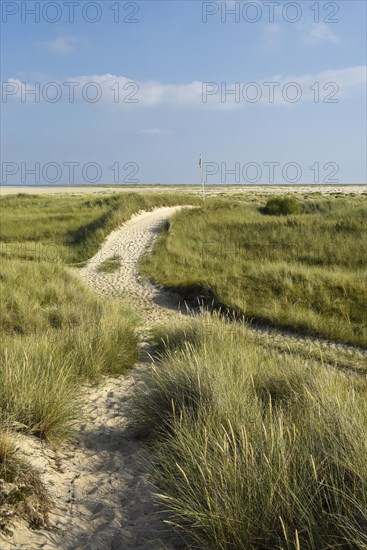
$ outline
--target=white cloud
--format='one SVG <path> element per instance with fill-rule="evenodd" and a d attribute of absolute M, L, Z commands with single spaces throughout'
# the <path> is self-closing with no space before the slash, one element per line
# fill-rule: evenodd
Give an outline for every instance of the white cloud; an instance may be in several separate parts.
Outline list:
<path fill-rule="evenodd" d="M 278 75 L 266 77 L 256 82 L 245 81 L 234 83 L 210 83 L 197 81 L 181 84 L 165 84 L 155 81 L 131 81 L 126 77 L 109 74 L 99 75 L 80 76 L 52 83 L 49 91 L 46 84 L 42 83 L 39 92 L 40 102 L 47 101 L 47 98 L 56 94 L 55 85 L 59 87 L 60 101 L 70 101 L 70 93 L 75 103 L 83 101 L 102 106 L 107 105 L 116 109 L 168 107 L 178 109 L 224 110 L 263 105 L 270 107 L 276 105 L 295 105 L 286 98 L 293 97 L 297 90 L 302 92 L 296 104 L 315 101 L 315 83 L 319 83 L 320 101 L 334 93 L 333 98 L 338 99 L 349 94 L 354 88 L 361 89 L 366 81 L 366 66 L 357 66 L 348 68 L 298 76 L 292 75 Z M 34 84 L 25 83 L 17 79 L 9 79 L 7 83 L 2 83 L 3 102 L 13 99 L 25 101 L 21 98 L 27 97 L 26 101 L 33 102 L 34 98 L 26 93 Z M 269 100 L 271 86 L 274 91 L 273 101 Z M 157 129 L 149 129 L 151 136 Z M 231 90 L 237 90 L 237 97 L 233 94 Z M 251 101 L 257 94 L 259 99 Z M 225 86 L 224 93 L 220 90 Z"/>
<path fill-rule="evenodd" d="M 128 78 L 109 74 L 103 75 L 83 76 L 67 80 L 80 83 L 81 87 L 86 86 L 91 82 L 96 83 L 102 91 L 103 98 L 110 103 L 116 103 L 116 106 L 127 107 L 172 107 L 178 109 L 237 109 L 254 104 L 273 105 L 291 105 L 292 103 L 284 99 L 284 88 L 291 83 L 296 83 L 301 89 L 302 94 L 300 102 L 308 102 L 313 101 L 315 91 L 309 88 L 317 82 L 319 84 L 321 100 L 334 90 L 330 88 L 323 92 L 323 87 L 330 83 L 334 83 L 338 88 L 337 99 L 348 93 L 349 89 L 362 84 L 366 83 L 366 66 L 358 66 L 336 70 L 329 70 L 319 73 L 298 76 L 292 75 L 278 75 L 267 77 L 255 83 L 261 89 L 261 98 L 256 102 L 252 103 L 243 99 L 242 90 L 248 85 L 248 96 L 252 97 L 256 93 L 255 84 L 244 81 L 236 83 L 225 83 L 227 90 L 240 89 L 241 93 L 238 103 L 234 94 L 228 94 L 223 98 L 221 91 L 222 82 L 210 83 L 196 81 L 184 84 L 165 84 L 155 81 L 141 81 L 131 82 Z M 263 83 L 271 83 L 274 87 L 274 102 L 269 102 L 269 87 Z M 213 86 L 213 94 L 207 93 Z M 291 96 L 294 90 L 289 89 Z M 117 98 L 117 89 L 120 93 Z"/>
<path fill-rule="evenodd" d="M 78 37 L 74 35 L 64 35 L 58 37 L 52 41 L 44 43 L 47 48 L 48 49 L 53 52 L 65 55 L 71 53 L 75 50 L 75 45 L 78 41 Z"/>
<path fill-rule="evenodd" d="M 262 44 L 265 49 L 271 51 L 275 49 L 279 44 L 282 34 L 282 29 L 280 25 L 276 23 L 270 23 L 265 25 L 262 32 Z"/>
<path fill-rule="evenodd" d="M 163 136 L 168 135 L 171 133 L 168 131 L 163 129 L 155 128 L 149 128 L 147 129 L 143 129 L 138 132 L 140 134 L 148 136 Z"/>
<path fill-rule="evenodd" d="M 339 38 L 333 31 L 330 26 L 329 26 L 324 23 L 314 23 L 310 30 L 305 36 L 305 41 L 313 43 L 323 43 L 327 42 L 334 43 L 339 42 Z"/>

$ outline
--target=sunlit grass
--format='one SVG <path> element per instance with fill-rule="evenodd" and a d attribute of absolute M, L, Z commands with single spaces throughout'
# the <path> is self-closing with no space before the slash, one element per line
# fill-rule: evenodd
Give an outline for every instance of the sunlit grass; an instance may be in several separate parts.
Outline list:
<path fill-rule="evenodd" d="M 3 258 L 18 258 L 55 263 L 81 264 L 96 253 L 106 236 L 114 229 L 126 221 L 135 213 L 141 210 L 148 210 L 161 206 L 173 206 L 179 204 L 199 204 L 201 200 L 193 195 L 181 193 L 167 193 L 144 193 L 119 193 L 98 197 L 94 195 L 70 196 L 19 195 L 1 197 L 0 203 L 1 213 L 0 253 Z"/>
<path fill-rule="evenodd" d="M 263 324 L 276 326 L 361 346 L 367 346 L 367 203 L 360 198 L 353 200 L 304 201 L 304 214 L 277 217 L 264 215 L 259 211 L 259 205 L 249 205 L 242 201 L 218 200 L 208 201 L 204 208 L 180 212 L 172 218 L 169 231 L 165 230 L 153 250 L 153 254 L 144 258 L 140 271 L 158 283 L 179 290 L 185 299 L 203 297 L 243 314 L 248 318 Z"/>
<path fill-rule="evenodd" d="M 218 550 L 291 549 L 323 550 L 329 548 L 367 549 L 367 438 L 366 379 L 346 376 L 338 371 L 323 367 L 317 361 L 261 348 L 254 339 L 253 333 L 239 325 L 227 324 L 212 316 L 184 324 L 165 326 L 155 331 L 161 356 L 156 366 L 147 373 L 144 382 L 136 388 L 134 421 L 141 434 L 148 437 L 154 446 L 156 459 L 154 474 L 158 497 L 173 523 L 185 529 L 197 548 Z"/>

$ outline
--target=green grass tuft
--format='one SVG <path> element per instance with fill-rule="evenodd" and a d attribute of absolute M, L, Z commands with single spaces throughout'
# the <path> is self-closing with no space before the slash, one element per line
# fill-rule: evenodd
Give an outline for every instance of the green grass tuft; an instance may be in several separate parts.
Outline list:
<path fill-rule="evenodd" d="M 112 273 L 119 270 L 121 266 L 121 261 L 119 256 L 117 255 L 116 255 L 112 257 L 105 260 L 100 264 L 99 265 L 97 270 L 100 272 L 108 273 Z"/>

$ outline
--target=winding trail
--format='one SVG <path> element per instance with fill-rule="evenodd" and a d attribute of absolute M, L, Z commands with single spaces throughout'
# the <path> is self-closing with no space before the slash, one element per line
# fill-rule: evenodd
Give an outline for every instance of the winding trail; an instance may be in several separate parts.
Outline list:
<path fill-rule="evenodd" d="M 177 313 L 178 296 L 171 292 L 157 288 L 148 281 L 144 281 L 137 275 L 137 265 L 140 258 L 151 246 L 163 222 L 183 207 L 162 207 L 149 212 L 140 212 L 132 217 L 129 221 L 120 228 L 114 231 L 107 237 L 100 250 L 88 263 L 83 269 L 79 270 L 81 276 L 98 294 L 122 300 L 133 305 L 134 309 L 143 314 L 146 325 L 150 326 L 162 317 L 167 317 L 171 311 Z M 112 273 L 105 273 L 98 270 L 99 265 L 106 260 L 118 255 L 121 264 L 120 268 Z"/>
<path fill-rule="evenodd" d="M 98 387 L 84 388 L 86 419 L 73 443 L 56 453 L 47 444 L 33 438 L 19 435 L 19 451 L 38 469 L 55 505 L 50 515 L 51 530 L 32 531 L 22 523 L 18 523 L 11 538 L 0 534 L 0 550 L 16 549 L 39 550 L 177 550 L 185 548 L 184 541 L 174 539 L 171 529 L 160 518 L 152 498 L 144 462 L 149 458 L 145 449 L 128 427 L 131 391 L 134 385 L 139 382 L 142 370 L 149 368 L 150 363 L 145 351 L 143 342 L 139 364 L 128 375 L 115 378 L 105 378 Z M 158 233 L 161 224 L 182 207 L 158 208 L 151 212 L 139 212 L 120 228 L 109 235 L 98 252 L 78 273 L 99 294 L 130 302 L 144 317 L 146 330 L 157 321 L 181 315 L 177 306 L 179 298 L 172 293 L 158 289 L 148 282 L 141 280 L 137 273 L 137 266 L 140 256 L 149 249 Z M 99 263 L 115 255 L 120 257 L 121 267 L 113 273 L 105 273 L 98 270 Z M 275 331 L 261 331 L 256 329 L 260 338 L 276 343 L 286 337 Z M 325 346 L 331 343 L 287 335 L 287 340 L 299 344 L 302 340 L 308 346 Z"/>
<path fill-rule="evenodd" d="M 82 278 L 96 290 L 99 294 L 128 302 L 139 312 L 143 315 L 146 330 L 158 321 L 167 320 L 170 316 L 187 314 L 188 310 L 179 295 L 166 289 L 160 289 L 149 282 L 141 280 L 137 273 L 137 265 L 142 254 L 149 250 L 163 222 L 183 207 L 160 207 L 150 212 L 141 212 L 135 215 L 124 225 L 110 234 L 103 244 L 100 250 L 80 272 Z M 260 344 L 264 345 L 289 349 L 289 345 L 298 350 L 302 349 L 306 355 L 312 352 L 320 358 L 320 351 L 326 353 L 331 352 L 338 356 L 339 368 L 353 372 L 367 373 L 367 351 L 355 347 L 315 337 L 309 337 L 273 327 L 250 326 L 251 331 L 255 334 Z M 121 268 L 113 273 L 105 273 L 98 271 L 98 266 L 104 261 L 114 256 L 119 256 L 121 261 Z M 324 362 L 328 363 L 327 356 Z"/>

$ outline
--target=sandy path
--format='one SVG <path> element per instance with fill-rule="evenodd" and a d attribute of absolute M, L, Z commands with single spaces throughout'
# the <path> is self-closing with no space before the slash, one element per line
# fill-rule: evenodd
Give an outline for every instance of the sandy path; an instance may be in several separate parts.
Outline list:
<path fill-rule="evenodd" d="M 14 524 L 12 539 L 0 534 L 0 550 L 14 549 L 39 550 L 177 550 L 184 547 L 184 543 L 173 536 L 172 531 L 158 516 L 144 465 L 149 458 L 147 452 L 128 427 L 131 388 L 138 381 L 142 369 L 149 368 L 149 361 L 142 345 L 141 361 L 129 375 L 116 378 L 105 378 L 99 387 L 85 388 L 85 423 L 80 427 L 75 442 L 56 454 L 47 444 L 26 436 L 18 436 L 18 449 L 39 472 L 55 504 L 50 516 L 51 530 L 32 531 L 22 523 Z M 161 316 L 174 314 L 174 307 L 169 293 L 162 293 L 149 283 L 140 281 L 136 272 L 139 257 L 152 243 L 163 222 L 179 208 L 164 208 L 137 214 L 121 228 L 109 235 L 98 254 L 89 261 L 86 267 L 79 271 L 82 278 L 99 293 L 119 299 L 130 299 L 143 314 L 149 325 Z M 118 253 L 122 261 L 121 270 L 111 274 L 101 273 L 96 270 L 100 262 Z"/>
<path fill-rule="evenodd" d="M 158 233 L 161 224 L 182 207 L 162 207 L 150 212 L 141 212 L 135 215 L 122 227 L 114 231 L 107 237 L 100 250 L 93 258 L 89 260 L 87 266 L 79 270 L 81 277 L 99 294 L 129 302 L 140 312 L 144 313 L 145 322 L 150 325 L 163 316 L 167 316 L 170 310 L 174 310 L 179 298 L 173 293 L 162 291 L 146 281 L 142 281 L 137 274 L 137 265 L 140 257 L 150 247 Z M 104 261 L 115 256 L 119 256 L 121 261 L 121 267 L 113 273 L 105 273 L 98 271 L 98 266 Z"/>
<path fill-rule="evenodd" d="M 19 437 L 20 452 L 38 469 L 55 505 L 50 515 L 51 530 L 32 531 L 22 523 L 15 524 L 13 539 L 0 535 L 0 550 L 14 549 L 75 550 L 178 550 L 184 546 L 180 540 L 173 540 L 171 530 L 159 519 L 151 494 L 151 490 L 143 464 L 148 457 L 145 451 L 126 425 L 129 414 L 129 395 L 141 368 L 137 367 L 131 375 L 114 379 L 106 379 L 101 387 L 85 389 L 86 421 L 81 428 L 75 443 L 57 454 L 40 441 L 27 437 Z"/>

